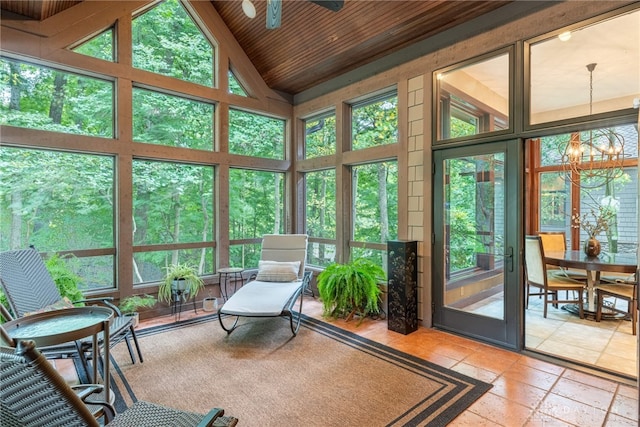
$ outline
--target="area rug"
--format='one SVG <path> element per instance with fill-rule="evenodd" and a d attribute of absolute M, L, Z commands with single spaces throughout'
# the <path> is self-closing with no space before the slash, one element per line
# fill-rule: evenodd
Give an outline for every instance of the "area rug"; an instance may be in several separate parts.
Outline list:
<path fill-rule="evenodd" d="M 304 316 L 298 336 L 293 337 L 287 320 L 280 318 L 246 318 L 232 334 L 228 335 L 221 329 L 216 316 L 212 316 L 139 330 L 137 334 L 144 356 L 144 363 L 131 364 L 125 345 L 119 345 L 112 349 L 113 365 L 112 376 L 118 407 L 129 406 L 138 399 L 163 404 L 179 409 L 205 413 L 215 407 L 223 408 L 226 414 L 239 418 L 239 426 L 323 426 L 445 426 L 492 386 L 372 341 L 313 318 Z"/>

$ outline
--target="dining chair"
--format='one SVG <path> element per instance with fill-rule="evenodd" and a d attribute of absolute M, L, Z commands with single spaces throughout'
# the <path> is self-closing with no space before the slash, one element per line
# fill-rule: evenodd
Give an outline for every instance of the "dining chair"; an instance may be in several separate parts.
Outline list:
<path fill-rule="evenodd" d="M 39 252 L 33 248 L 9 251 L 0 253 L 0 284 L 9 304 L 13 318 L 19 318 L 32 313 L 54 309 L 65 308 L 65 303 Z M 131 316 L 122 316 L 117 306 L 111 303 L 112 298 L 92 298 L 72 302 L 75 303 L 94 304 L 108 307 L 114 311 L 114 317 L 110 329 L 110 346 L 112 347 L 122 341 L 126 342 L 132 362 L 136 361 L 131 341 L 136 349 L 139 360 L 143 363 L 143 357 L 135 333 Z M 88 378 L 90 378 L 86 355 L 91 347 L 89 339 L 84 341 L 49 347 L 41 349 L 46 356 L 53 359 L 72 357 L 77 357 L 80 361 Z M 8 314 L 3 312 L 3 318 Z"/>
<path fill-rule="evenodd" d="M 139 400 L 124 411 L 117 414 L 111 403 L 105 401 L 93 400 L 88 404 L 87 399 L 102 390 L 102 385 L 94 384 L 83 385 L 81 389 L 74 390 L 44 356 L 35 346 L 34 341 L 19 341 L 14 348 L 0 346 L 0 373 L 3 385 L 0 389 L 0 418 L 3 426 L 62 426 L 69 427 L 103 426 L 134 426 L 139 427 L 150 426 L 220 426 L 231 427 L 237 424 L 237 418 L 224 415 L 224 409 L 215 408 L 205 415 L 179 410 L 156 404 Z M 100 412 L 94 412 L 90 407 L 99 405 L 105 409 Z"/>
<path fill-rule="evenodd" d="M 610 297 L 615 299 L 613 304 L 606 305 L 606 309 L 612 312 L 623 314 L 632 322 L 632 333 L 635 337 L 637 333 L 638 299 L 638 290 L 639 280 L 637 271 L 635 283 L 601 283 L 595 287 L 597 300 L 596 317 L 596 322 L 601 322 L 603 311 L 605 307 L 605 298 Z M 619 300 L 626 301 L 626 309 L 624 310 L 617 307 L 616 304 Z"/>
<path fill-rule="evenodd" d="M 529 297 L 533 295 L 539 295 L 543 297 L 544 311 L 544 317 L 547 317 L 547 305 L 552 303 L 554 307 L 558 307 L 558 303 L 574 303 L 578 305 L 580 319 L 584 318 L 583 301 L 584 289 L 585 285 L 583 282 L 559 275 L 549 274 L 544 261 L 544 251 L 541 236 L 525 236 L 525 265 L 526 287 L 526 307 L 528 308 Z M 575 291 L 578 295 L 578 299 L 570 299 L 567 292 L 567 298 L 563 300 L 559 299 L 558 291 L 562 290 L 569 291 Z M 532 286 L 541 290 L 537 293 L 532 293 L 530 289 Z"/>
<path fill-rule="evenodd" d="M 548 232 L 538 232 L 538 235 L 541 237 L 543 246 L 545 252 L 566 252 L 566 234 L 561 231 L 550 231 Z M 586 281 L 586 272 L 578 270 L 547 264 L 547 271 L 550 271 L 572 279 Z"/>

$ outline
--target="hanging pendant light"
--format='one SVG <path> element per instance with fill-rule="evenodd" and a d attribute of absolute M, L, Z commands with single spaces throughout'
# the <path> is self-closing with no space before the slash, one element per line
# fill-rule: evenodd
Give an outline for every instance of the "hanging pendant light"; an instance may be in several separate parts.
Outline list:
<path fill-rule="evenodd" d="M 581 133 L 573 133 L 561 152 L 563 169 L 567 172 L 567 178 L 577 185 L 583 188 L 598 188 L 623 175 L 624 147 L 624 138 L 612 128 L 591 130 Z M 593 115 L 593 73 L 596 67 L 597 63 L 590 63 L 585 66 L 590 73 L 589 115 Z"/>

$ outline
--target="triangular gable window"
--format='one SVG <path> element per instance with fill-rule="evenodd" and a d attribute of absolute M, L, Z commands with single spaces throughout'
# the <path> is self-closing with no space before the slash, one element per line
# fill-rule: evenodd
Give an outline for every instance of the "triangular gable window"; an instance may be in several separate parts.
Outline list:
<path fill-rule="evenodd" d="M 114 35 L 113 28 L 110 28 L 82 44 L 73 49 L 74 52 L 111 62 L 115 62 L 114 53 Z"/>
<path fill-rule="evenodd" d="M 211 44 L 178 0 L 167 0 L 160 3 L 152 9 L 133 19 L 132 24 L 133 67 L 210 87 L 213 86 L 214 51 Z"/>
<path fill-rule="evenodd" d="M 247 93 L 244 89 L 231 70 L 229 70 L 228 75 L 228 79 L 229 93 L 242 96 L 247 97 Z"/>

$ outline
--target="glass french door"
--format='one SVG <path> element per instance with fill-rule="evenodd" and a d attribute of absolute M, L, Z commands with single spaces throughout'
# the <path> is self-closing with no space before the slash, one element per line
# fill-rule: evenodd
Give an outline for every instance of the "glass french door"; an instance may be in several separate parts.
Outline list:
<path fill-rule="evenodd" d="M 433 297 L 434 326 L 464 335 L 510 348 L 521 348 L 521 328 L 521 276 L 522 203 L 522 144 L 518 141 L 507 141 L 434 151 L 434 206 Z"/>

